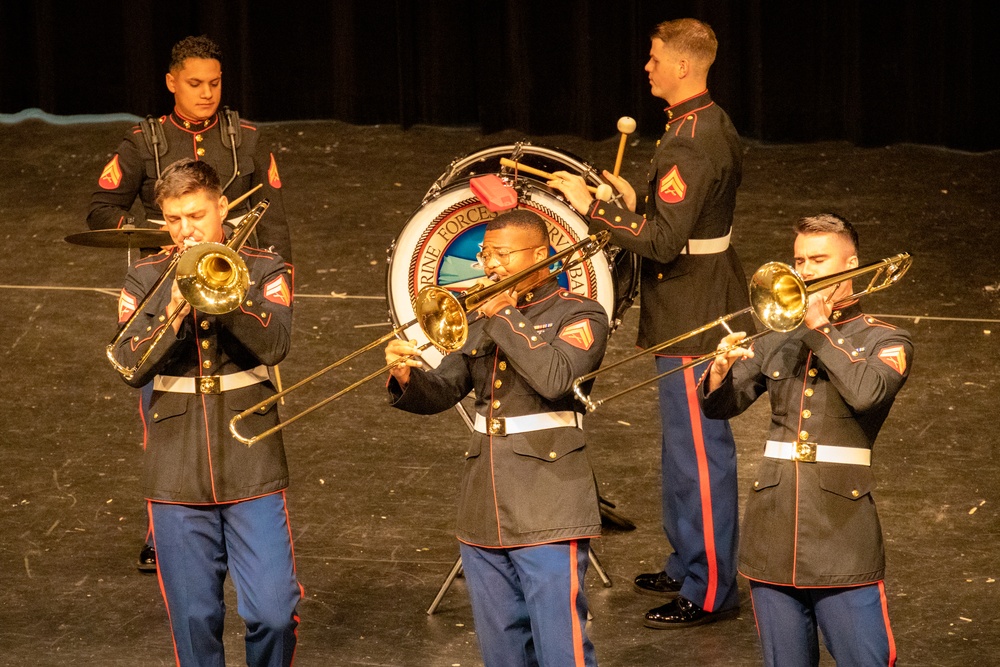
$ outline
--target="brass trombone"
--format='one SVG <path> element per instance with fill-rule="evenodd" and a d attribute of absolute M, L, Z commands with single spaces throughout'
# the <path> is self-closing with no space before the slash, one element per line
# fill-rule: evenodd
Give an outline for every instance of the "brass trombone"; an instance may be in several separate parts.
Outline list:
<path fill-rule="evenodd" d="M 719 318 L 695 329 L 640 351 L 574 380 L 573 389 L 576 398 L 585 406 L 588 413 L 594 411 L 604 403 L 657 381 L 669 375 L 697 365 L 720 354 L 725 354 L 771 332 L 790 332 L 804 322 L 809 295 L 861 275 L 872 273 L 872 277 L 865 288 L 843 299 L 841 303 L 884 289 L 896 283 L 910 267 L 912 260 L 910 254 L 904 252 L 864 266 L 808 281 L 804 280 L 792 267 L 780 262 L 769 262 L 760 267 L 752 276 L 749 287 L 750 306 Z M 724 327 L 729 333 L 733 333 L 727 323 L 731 320 L 751 311 L 767 330 L 746 337 L 735 344 L 715 350 L 658 375 L 620 390 L 600 400 L 595 400 L 581 389 L 582 385 L 600 374 L 646 355 L 655 353 L 718 326 Z"/>
<path fill-rule="evenodd" d="M 465 344 L 468 334 L 468 315 L 498 294 L 511 289 L 535 273 L 578 252 L 582 256 L 565 262 L 557 269 L 521 287 L 521 292 L 534 289 L 585 261 L 602 249 L 609 242 L 610 234 L 603 230 L 519 272 L 491 285 L 474 287 L 462 294 L 456 295 L 444 287 L 429 284 L 417 293 L 414 305 L 415 318 L 298 382 L 234 416 L 230 421 L 230 430 L 234 438 L 245 445 L 250 446 L 337 399 L 389 370 L 400 361 L 387 365 L 299 412 L 257 435 L 246 437 L 237 430 L 238 423 L 255 412 L 262 412 L 288 394 L 313 381 L 358 356 L 378 347 L 417 324 L 430 341 L 419 347 L 417 351 L 422 351 L 433 345 L 445 353 L 454 352 Z"/>
<path fill-rule="evenodd" d="M 123 339 L 130 334 L 129 329 L 164 284 L 170 286 L 175 278 L 182 296 L 196 310 L 210 314 L 222 314 L 233 310 L 244 300 L 249 284 L 249 271 L 237 252 L 245 243 L 269 205 L 269 199 L 262 199 L 237 225 L 227 243 L 202 243 L 178 252 L 125 324 L 106 348 L 106 354 L 113 367 L 127 380 L 131 380 L 143 365 L 182 309 L 178 307 L 164 322 L 148 347 L 133 367 L 125 366 L 115 358 L 114 352 Z"/>

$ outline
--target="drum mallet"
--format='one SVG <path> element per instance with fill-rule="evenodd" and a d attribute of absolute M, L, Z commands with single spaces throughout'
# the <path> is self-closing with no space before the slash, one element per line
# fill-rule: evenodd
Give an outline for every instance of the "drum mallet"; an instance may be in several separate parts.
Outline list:
<path fill-rule="evenodd" d="M 612 174 L 617 177 L 619 174 L 628 136 L 634 132 L 636 128 L 636 122 L 632 117 L 624 116 L 619 119 L 617 123 L 617 128 L 621 135 L 615 163 Z"/>
<path fill-rule="evenodd" d="M 514 161 L 507 158 L 501 158 L 499 163 L 503 166 L 534 175 L 543 177 L 549 180 L 560 180 L 557 176 L 551 173 L 528 166 Z M 598 188 L 588 185 L 587 188 L 592 193 L 596 193 Z"/>

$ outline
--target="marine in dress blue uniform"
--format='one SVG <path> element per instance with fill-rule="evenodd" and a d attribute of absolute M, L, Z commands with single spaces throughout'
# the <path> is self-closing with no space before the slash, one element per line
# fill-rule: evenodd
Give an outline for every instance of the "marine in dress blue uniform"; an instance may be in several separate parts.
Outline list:
<path fill-rule="evenodd" d="M 583 584 L 588 562 L 589 540 L 600 534 L 600 516 L 594 475 L 585 447 L 581 408 L 572 395 L 572 380 L 600 366 L 609 333 L 608 315 L 597 302 L 563 290 L 552 280 L 491 312 L 496 298 L 484 306 L 486 315 L 472 315 L 467 342 L 462 349 L 446 356 L 435 370 L 412 369 L 403 385 L 394 374 L 388 386 L 393 407 L 420 414 L 434 414 L 450 408 L 471 391 L 475 392 L 475 431 L 467 449 L 458 509 L 457 532 L 482 655 L 486 666 L 509 667 L 536 665 L 596 665 L 594 650 L 586 632 L 587 605 Z M 484 269 L 510 276 L 548 253 L 543 221 L 529 210 L 503 214 L 489 223 L 484 240 Z M 536 240 L 523 244 L 526 256 L 503 272 L 493 254 L 492 245 L 521 252 L 512 242 L 519 217 L 534 218 Z M 386 350 L 391 364 L 405 348 L 398 340 Z"/>
<path fill-rule="evenodd" d="M 296 578 L 284 491 L 289 481 L 281 434 L 273 435 L 248 449 L 229 434 L 228 423 L 231 417 L 275 392 L 265 366 L 278 363 L 287 353 L 290 339 L 292 294 L 286 263 L 274 252 L 245 247 L 239 253 L 250 273 L 250 289 L 238 308 L 226 314 L 210 315 L 191 310 L 165 331 L 142 366 L 125 382 L 137 388 L 152 384 L 142 479 L 157 554 L 158 571 L 179 665 L 223 665 L 224 582 L 227 572 L 233 576 L 241 616 L 247 624 L 246 647 L 249 665 L 290 665 L 296 644 L 297 604 L 302 594 Z M 144 300 L 177 251 L 175 247 L 136 261 L 128 272 L 119 303 L 119 328 L 128 327 L 112 352 L 117 361 L 128 368 L 136 365 L 165 325 L 176 304 L 170 291 L 162 287 L 143 305 Z M 222 240 L 221 210 L 214 210 L 215 220 L 203 219 L 200 237 L 170 203 L 204 197 L 207 202 L 219 201 L 220 183 L 207 164 L 190 162 L 174 171 L 194 168 L 202 174 L 197 192 L 176 197 L 166 189 L 167 228 L 175 242 Z M 277 409 L 254 414 L 249 428 L 264 430 L 278 423 Z"/>
<path fill-rule="evenodd" d="M 563 191 L 578 210 L 587 212 L 591 232 L 610 231 L 613 243 L 641 257 L 639 347 L 651 347 L 748 306 L 745 275 L 731 240 L 736 194 L 742 178 L 742 146 L 728 115 L 714 102 L 704 85 L 718 42 L 709 26 L 690 18 L 662 23 L 654 31 L 647 66 L 652 94 L 668 102 L 666 126 L 650 164 L 644 207 L 636 207 L 635 194 L 629 183 L 605 171 L 604 175 L 624 196 L 626 210 L 593 199 L 580 187 L 583 180 L 561 171 L 550 185 Z M 675 599 L 646 613 L 645 625 L 655 628 L 683 627 L 734 616 L 737 609 L 736 562 L 738 495 L 735 444 L 727 421 L 707 418 L 696 404 L 696 379 L 705 368 L 703 364 L 661 379 L 659 389 L 662 430 L 662 510 L 664 530 L 672 550 L 661 571 L 635 577 L 637 591 Z M 668 372 L 714 348 L 713 332 L 707 332 L 678 343 L 656 358 L 658 373 Z M 737 322 L 736 327 L 753 327 L 748 317 Z"/>
<path fill-rule="evenodd" d="M 260 184 L 260 189 L 228 212 L 233 224 L 264 198 L 270 201 L 268 213 L 255 230 L 253 246 L 272 249 L 292 268 L 292 250 L 282 198 L 282 182 L 274 156 L 262 139 L 258 127 L 228 109 L 218 112 L 222 89 L 220 49 L 211 39 L 201 36 L 185 38 L 173 46 L 166 85 L 174 95 L 175 107 L 172 113 L 158 118 L 150 117 L 130 129 L 112 157 L 102 170 L 88 210 L 87 222 L 90 229 L 117 229 L 128 221 L 130 210 L 138 196 L 144 210 L 144 218 L 136 226 L 154 228 L 163 224 L 163 217 L 154 195 L 155 183 L 166 166 L 180 159 L 192 159 L 210 164 L 224 182 L 224 193 L 231 202 Z M 138 566 L 141 571 L 155 571 L 155 552 L 147 534 L 147 542 L 140 552 Z M 144 426 L 148 428 L 150 390 L 147 386 L 140 396 L 140 413 Z"/>
<path fill-rule="evenodd" d="M 897 395 L 911 371 L 913 352 L 908 332 L 864 314 L 856 299 L 829 309 L 828 314 L 785 334 L 771 333 L 754 342 L 752 358 L 742 358 L 734 351 L 731 368 L 722 378 L 723 366 L 709 373 L 698 394 L 705 413 L 716 418 L 731 418 L 743 412 L 766 391 L 771 399 L 771 427 L 746 506 L 739 553 L 739 572 L 750 580 L 753 606 L 766 665 L 818 665 L 817 626 L 838 665 L 893 665 L 896 653 L 888 615 L 884 583 L 885 561 L 882 535 L 874 497 L 875 480 L 870 467 L 873 445 Z M 837 259 L 836 234 L 812 221 L 838 226 L 835 216 L 804 219 L 796 245 L 796 266 L 807 280 L 836 272 L 809 268 L 813 257 L 832 256 L 829 265 Z M 843 241 L 848 253 L 856 252 L 851 241 Z M 739 335 L 724 339 L 724 343 L 737 342 Z"/>

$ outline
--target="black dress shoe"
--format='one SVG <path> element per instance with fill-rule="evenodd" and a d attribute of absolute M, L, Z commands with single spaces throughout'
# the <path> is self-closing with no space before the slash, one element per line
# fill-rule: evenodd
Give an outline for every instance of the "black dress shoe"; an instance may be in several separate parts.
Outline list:
<path fill-rule="evenodd" d="M 156 553 L 154 547 L 145 543 L 140 552 L 137 563 L 137 567 L 140 572 L 145 572 L 147 573 L 156 572 Z"/>
<path fill-rule="evenodd" d="M 644 626 L 651 628 L 658 629 L 683 628 L 700 625 L 737 617 L 739 613 L 739 607 L 713 612 L 708 612 L 684 597 L 676 597 L 678 598 L 662 606 L 652 609 L 645 614 Z"/>
<path fill-rule="evenodd" d="M 634 580 L 634 589 L 641 593 L 669 598 L 676 598 L 682 586 L 682 582 L 672 579 L 663 571 L 655 573 L 645 573 L 636 576 Z"/>

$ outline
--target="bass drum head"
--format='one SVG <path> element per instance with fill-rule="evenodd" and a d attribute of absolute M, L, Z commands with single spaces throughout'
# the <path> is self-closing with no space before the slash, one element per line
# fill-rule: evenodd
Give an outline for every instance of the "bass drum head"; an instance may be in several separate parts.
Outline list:
<path fill-rule="evenodd" d="M 484 275 L 475 257 L 480 248 L 487 223 L 498 214 L 490 211 L 473 193 L 467 177 L 442 187 L 438 184 L 409 219 L 389 250 L 387 284 L 388 303 L 394 327 L 415 320 L 414 302 L 418 291 L 428 285 L 439 285 L 458 292 L 465 291 Z M 520 207 L 537 212 L 546 222 L 549 229 L 550 252 L 559 252 L 589 235 L 586 223 L 569 205 L 546 188 L 522 181 L 517 186 Z M 597 253 L 584 263 L 561 275 L 558 280 L 564 288 L 598 301 L 610 316 L 615 312 L 615 283 L 612 266 L 603 253 Z M 414 322 L 401 335 L 424 345 L 429 340 Z M 422 359 L 432 367 L 436 367 L 444 355 L 432 346 L 422 353 Z"/>

